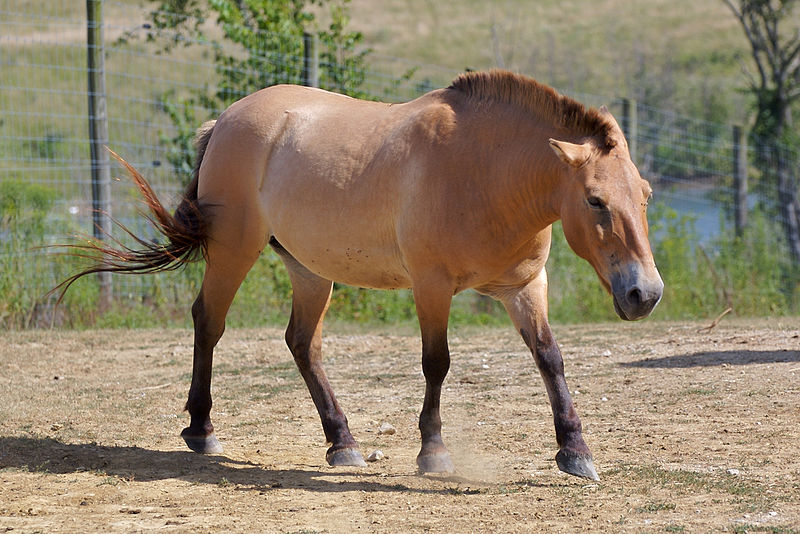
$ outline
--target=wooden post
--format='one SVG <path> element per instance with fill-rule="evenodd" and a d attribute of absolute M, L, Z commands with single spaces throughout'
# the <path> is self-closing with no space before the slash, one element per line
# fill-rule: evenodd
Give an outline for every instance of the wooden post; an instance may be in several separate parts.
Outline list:
<path fill-rule="evenodd" d="M 102 0 L 87 0 L 86 4 L 87 8 L 88 98 L 89 126 L 93 218 L 95 238 L 102 240 L 109 236 L 111 231 L 110 182 L 110 170 L 109 155 L 105 148 L 108 143 L 108 132 L 104 67 L 104 48 L 103 37 Z M 100 286 L 99 307 L 104 310 L 110 306 L 112 298 L 112 283 L 110 273 L 98 273 Z"/>
<path fill-rule="evenodd" d="M 302 80 L 301 84 L 310 87 L 319 87 L 319 60 L 317 44 L 317 37 L 313 34 L 305 31 L 303 37 L 304 50 Z"/>
<path fill-rule="evenodd" d="M 742 126 L 734 125 L 732 130 L 733 140 L 733 163 L 734 197 L 734 210 L 735 230 L 737 237 L 742 235 L 747 224 L 747 214 L 748 210 L 747 201 L 748 185 L 747 172 L 748 168 L 747 155 L 747 143 Z"/>
<path fill-rule="evenodd" d="M 638 147 L 638 129 L 637 104 L 635 100 L 627 98 L 622 98 L 622 125 L 628 144 L 631 160 L 636 162 Z"/>

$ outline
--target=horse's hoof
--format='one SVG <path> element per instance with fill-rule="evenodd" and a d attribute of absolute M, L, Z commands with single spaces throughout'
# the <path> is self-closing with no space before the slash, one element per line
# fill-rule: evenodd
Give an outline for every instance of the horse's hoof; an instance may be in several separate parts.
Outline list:
<path fill-rule="evenodd" d="M 329 465 L 334 466 L 345 466 L 364 467 L 367 465 L 362 454 L 358 449 L 348 448 L 340 448 L 342 449 L 329 450 L 326 455 L 326 459 Z"/>
<path fill-rule="evenodd" d="M 219 454 L 223 452 L 222 446 L 213 433 L 206 436 L 192 436 L 188 434 L 187 429 L 182 432 L 181 436 L 187 445 L 192 451 L 203 454 Z"/>
<path fill-rule="evenodd" d="M 592 458 L 590 454 L 579 454 L 560 450 L 556 456 L 556 461 L 560 470 L 566 473 L 581 477 L 587 478 L 598 482 L 600 479 L 593 464 Z"/>
<path fill-rule="evenodd" d="M 434 454 L 423 455 L 417 456 L 417 462 L 419 473 L 452 473 L 455 471 L 453 463 L 448 452 Z"/>

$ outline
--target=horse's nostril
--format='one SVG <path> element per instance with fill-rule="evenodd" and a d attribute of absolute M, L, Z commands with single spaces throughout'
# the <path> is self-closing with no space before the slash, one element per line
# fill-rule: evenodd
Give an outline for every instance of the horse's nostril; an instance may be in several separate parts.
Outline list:
<path fill-rule="evenodd" d="M 629 304 L 633 306 L 640 306 L 642 302 L 642 295 L 640 289 L 636 287 L 629 289 L 626 295 L 626 298 Z"/>

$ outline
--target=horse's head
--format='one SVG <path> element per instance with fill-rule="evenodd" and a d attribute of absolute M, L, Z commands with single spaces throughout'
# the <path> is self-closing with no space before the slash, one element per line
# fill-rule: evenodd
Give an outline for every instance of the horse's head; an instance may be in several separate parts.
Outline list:
<path fill-rule="evenodd" d="M 594 139 L 581 144 L 551 139 L 550 145 L 566 167 L 567 175 L 561 207 L 561 216 L 564 233 L 573 251 L 592 265 L 604 286 L 612 295 L 616 312 L 623 320 L 636 320 L 648 316 L 661 299 L 664 285 L 655 264 L 648 238 L 647 205 L 652 192 L 649 183 L 642 178 L 631 160 L 624 136 L 611 115 L 605 109 L 601 111 L 612 124 L 610 137 L 601 148 Z"/>

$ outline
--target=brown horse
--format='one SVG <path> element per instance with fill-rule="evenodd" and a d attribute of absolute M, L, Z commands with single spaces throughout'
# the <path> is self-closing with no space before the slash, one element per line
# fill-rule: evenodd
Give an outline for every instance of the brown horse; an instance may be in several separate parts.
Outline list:
<path fill-rule="evenodd" d="M 412 288 L 422 336 L 422 367 L 427 385 L 419 421 L 422 445 L 417 461 L 420 472 L 450 472 L 454 468 L 441 436 L 440 392 L 450 361 L 446 337 L 452 295 L 471 287 L 502 302 L 531 352 L 544 380 L 554 417 L 560 470 L 579 476 L 598 479 L 564 376 L 562 357 L 548 324 L 546 261 L 551 241 L 551 224 L 560 219 L 570 247 L 593 266 L 622 320 L 634 320 L 647 316 L 661 299 L 663 286 L 649 246 L 646 207 L 652 190 L 631 161 L 623 133 L 607 109 L 590 109 L 529 78 L 501 71 L 460 75 L 451 85 L 404 104 L 366 102 L 312 88 L 276 85 L 245 97 L 197 132 L 198 161 L 193 180 L 173 216 L 164 209 L 145 180 L 128 165 L 169 244 L 157 246 L 141 240 L 142 250 L 115 250 L 95 244 L 101 262 L 65 281 L 63 287 L 90 271 L 150 272 L 178 267 L 201 252 L 207 264 L 201 290 L 192 308 L 195 332 L 193 375 L 186 408 L 192 419 L 182 435 L 190 449 L 203 453 L 221 452 L 210 418 L 212 353 L 224 330 L 226 314 L 240 284 L 267 244 L 275 249 L 287 267 L 293 288 L 292 312 L 285 338 L 318 410 L 328 443 L 327 460 L 330 465 L 365 465 L 322 367 L 321 332 L 334 281 L 367 288 Z"/>

